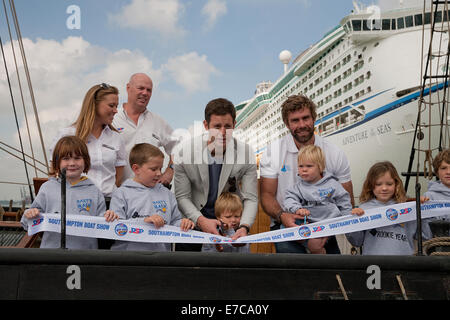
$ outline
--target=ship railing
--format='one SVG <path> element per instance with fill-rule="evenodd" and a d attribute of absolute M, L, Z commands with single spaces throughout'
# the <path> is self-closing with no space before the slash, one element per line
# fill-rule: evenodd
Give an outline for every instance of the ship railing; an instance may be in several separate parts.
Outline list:
<path fill-rule="evenodd" d="M 322 122 L 321 123 L 319 118 L 319 123 L 316 127 L 318 132 L 322 135 L 327 135 L 334 132 L 353 124 L 358 122 L 364 119 L 365 115 L 364 105 L 360 105 L 356 106 L 354 105 L 350 105 L 342 108 L 341 109 L 345 108 L 350 107 L 349 109 L 343 112 L 337 112 L 330 118 Z"/>

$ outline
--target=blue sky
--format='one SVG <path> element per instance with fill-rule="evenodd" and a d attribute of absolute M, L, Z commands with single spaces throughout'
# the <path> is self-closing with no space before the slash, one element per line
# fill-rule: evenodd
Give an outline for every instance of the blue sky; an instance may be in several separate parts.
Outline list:
<path fill-rule="evenodd" d="M 132 1 L 80 1 L 72 0 L 66 1 L 56 0 L 26 1 L 16 0 L 16 7 L 19 17 L 23 36 L 35 41 L 40 38 L 60 42 L 69 37 L 81 37 L 91 45 L 101 47 L 113 52 L 125 49 L 142 53 L 152 64 L 152 68 L 156 70 L 154 95 L 148 107 L 169 121 L 174 128 L 188 127 L 194 120 L 202 120 L 202 110 L 209 100 L 221 96 L 229 99 L 236 104 L 251 97 L 258 82 L 265 80 L 275 81 L 282 73 L 282 65 L 278 59 L 279 52 L 287 48 L 295 55 L 321 38 L 323 34 L 338 24 L 341 17 L 349 13 L 352 8 L 351 1 L 259 0 L 245 0 L 215 1 L 225 5 L 226 11 L 218 14 L 216 20 L 208 25 L 208 16 L 201 13 L 208 0 L 179 1 L 178 14 L 175 21 L 165 21 L 166 25 L 158 28 L 150 23 L 137 23 L 133 26 L 127 26 L 121 14 L 132 5 Z M 162 69 L 169 61 L 190 53 L 190 62 L 198 62 L 197 72 L 201 73 L 198 85 L 194 84 L 196 76 L 183 80 L 192 84 L 176 82 L 177 70 Z M 77 30 L 69 30 L 66 26 L 66 21 L 69 16 L 66 12 L 67 7 L 72 4 L 79 6 L 81 13 L 81 28 Z M 118 86 L 126 99 L 125 83 L 112 83 Z M 113 82 L 113 79 L 98 79 L 98 81 Z M 178 30 L 172 32 L 166 31 L 173 26 Z M 85 83 L 85 89 L 96 83 Z M 149 0 L 149 9 L 156 1 Z M 201 57 L 205 64 L 200 64 Z"/>
<path fill-rule="evenodd" d="M 352 0 L 42 0 L 38 1 L 14 0 L 22 34 L 45 142 L 47 148 L 58 129 L 72 123 L 79 111 L 84 94 L 92 85 L 105 82 L 119 87 L 121 102 L 126 100 L 125 86 L 130 74 L 137 72 L 146 72 L 153 78 L 155 87 L 148 109 L 162 116 L 174 129 L 187 128 L 197 121 L 203 120 L 203 111 L 207 102 L 218 97 L 224 97 L 236 104 L 252 97 L 257 83 L 263 81 L 276 81 L 282 74 L 284 68 L 278 58 L 279 53 L 286 49 L 292 52 L 293 58 L 302 51 L 319 40 L 353 9 Z M 0 126 L 0 141 L 8 141 L 15 146 L 19 146 L 2 59 L 2 70 L 0 74 L 0 110 L 2 114 Z M 11 57 L 11 45 L 4 20 L 4 12 L 1 8 L 0 30 L 11 75 L 16 103 L 18 103 L 17 77 Z M 25 181 L 22 165 L 15 160 L 7 170 L 0 169 L 1 181 Z M 65 12 L 71 4 L 80 7 L 80 29 L 68 29 L 66 23 L 71 14 Z M 360 1 L 367 5 L 376 4 L 385 9 L 398 3 L 394 0 Z M 34 125 L 31 129 L 33 145 L 39 158 L 43 159 Z M 23 113 L 18 112 L 21 131 L 25 136 Z M 0 151 L 0 161 L 10 161 L 11 157 Z M 12 197 L 12 193 L 5 191 L 0 199 Z M 25 97 L 27 107 L 30 113 L 29 98 Z M 419 0 L 405 1 L 405 3 L 421 3 Z M 24 147 L 29 150 L 27 142 Z"/>

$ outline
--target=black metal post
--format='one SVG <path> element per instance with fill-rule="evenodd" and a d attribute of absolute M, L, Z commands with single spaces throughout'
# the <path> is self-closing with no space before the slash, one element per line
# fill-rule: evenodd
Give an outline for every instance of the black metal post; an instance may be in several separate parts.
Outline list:
<path fill-rule="evenodd" d="M 420 183 L 417 183 L 416 186 L 416 214 L 417 230 L 418 250 L 417 254 L 418 256 L 422 256 L 423 255 L 422 242 L 422 221 L 421 212 L 420 193 L 421 187 Z"/>
<path fill-rule="evenodd" d="M 62 249 L 66 249 L 66 170 L 67 169 L 63 168 L 60 173 L 61 177 L 61 244 L 60 248 Z"/>

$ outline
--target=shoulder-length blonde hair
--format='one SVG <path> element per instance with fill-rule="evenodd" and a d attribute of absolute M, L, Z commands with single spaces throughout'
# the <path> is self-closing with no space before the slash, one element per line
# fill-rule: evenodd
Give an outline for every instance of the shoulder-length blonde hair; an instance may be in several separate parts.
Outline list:
<path fill-rule="evenodd" d="M 110 94 L 114 94 L 118 95 L 120 93 L 116 87 L 112 86 L 103 83 L 99 85 L 95 85 L 88 90 L 84 98 L 81 110 L 79 115 L 77 119 L 73 125 L 76 129 L 76 136 L 80 138 L 82 141 L 87 142 L 87 139 L 93 128 L 94 123 L 97 112 L 97 107 L 99 102 L 103 100 L 105 96 Z M 108 125 L 112 130 L 117 131 L 112 125 Z"/>
<path fill-rule="evenodd" d="M 360 202 L 363 203 L 375 198 L 373 191 L 375 184 L 379 177 L 388 172 L 391 176 L 395 183 L 395 187 L 394 200 L 397 202 L 406 202 L 406 194 L 403 185 L 402 181 L 399 176 L 396 169 L 391 162 L 387 161 L 383 161 L 374 164 L 369 170 L 365 179 L 360 197 Z"/>

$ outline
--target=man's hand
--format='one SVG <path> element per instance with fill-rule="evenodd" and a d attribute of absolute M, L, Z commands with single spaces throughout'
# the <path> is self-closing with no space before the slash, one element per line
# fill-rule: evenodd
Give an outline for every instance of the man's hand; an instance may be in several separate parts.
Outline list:
<path fill-rule="evenodd" d="M 215 234 L 219 235 L 217 228 L 220 224 L 220 221 L 216 219 L 210 219 L 203 216 L 200 216 L 197 220 L 197 226 L 204 232 L 208 233 Z"/>
<path fill-rule="evenodd" d="M 242 227 L 238 229 L 237 230 L 231 239 L 234 241 L 241 237 L 246 236 L 248 235 L 247 230 L 245 227 Z M 247 245 L 244 243 L 239 243 L 237 244 L 232 244 L 232 246 L 237 247 L 241 247 Z"/>
<path fill-rule="evenodd" d="M 301 214 L 284 212 L 280 215 L 280 222 L 287 228 L 293 227 L 297 227 L 298 226 L 295 222 L 295 220 L 299 219 L 303 220 L 305 216 L 305 214 Z"/>

